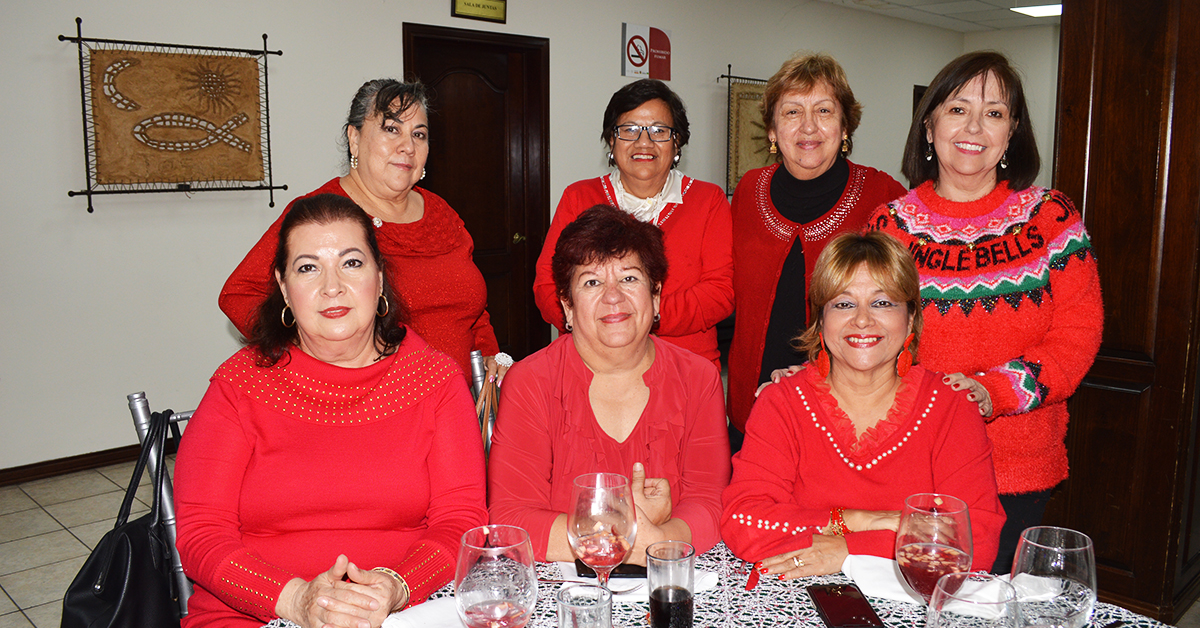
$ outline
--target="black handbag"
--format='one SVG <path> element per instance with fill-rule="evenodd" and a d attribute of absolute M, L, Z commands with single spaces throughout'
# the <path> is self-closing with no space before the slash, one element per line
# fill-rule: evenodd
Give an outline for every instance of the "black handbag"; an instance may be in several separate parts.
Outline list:
<path fill-rule="evenodd" d="M 168 533 L 160 519 L 160 502 L 165 473 L 163 458 L 170 416 L 169 412 L 152 414 L 149 430 L 113 530 L 104 535 L 66 591 L 63 602 L 62 628 L 139 628 L 180 627 L 180 622 L 171 569 L 171 551 Z M 133 521 L 127 521 L 138 485 L 152 452 L 156 455 L 153 478 L 154 502 L 149 513 Z"/>

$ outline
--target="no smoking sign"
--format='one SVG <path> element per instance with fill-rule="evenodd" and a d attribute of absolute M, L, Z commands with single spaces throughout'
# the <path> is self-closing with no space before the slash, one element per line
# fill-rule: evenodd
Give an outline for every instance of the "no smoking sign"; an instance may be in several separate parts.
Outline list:
<path fill-rule="evenodd" d="M 624 23 L 622 27 L 623 32 L 622 75 L 627 77 L 648 78 L 663 80 L 670 80 L 670 64 L 671 50 L 669 34 L 663 30 L 643 25 Z"/>

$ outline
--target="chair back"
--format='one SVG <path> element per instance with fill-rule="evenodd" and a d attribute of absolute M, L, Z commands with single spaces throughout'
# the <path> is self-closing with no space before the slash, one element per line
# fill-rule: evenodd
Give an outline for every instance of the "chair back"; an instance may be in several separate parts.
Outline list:
<path fill-rule="evenodd" d="M 176 585 L 177 599 L 181 618 L 187 615 L 187 602 L 193 591 L 192 584 L 184 574 L 177 546 L 176 518 L 174 505 L 172 477 L 166 473 L 162 487 L 162 494 L 158 496 L 162 523 L 169 534 L 172 571 Z M 145 447 L 151 421 L 151 411 L 144 392 L 137 392 L 127 395 L 129 407 L 140 443 Z M 194 412 L 189 411 L 170 414 L 170 423 L 174 434 L 179 437 L 178 423 L 190 419 Z M 152 452 L 148 462 L 151 478 L 157 473 L 157 452 Z M 149 443 L 150 448 L 157 448 L 159 443 Z"/>

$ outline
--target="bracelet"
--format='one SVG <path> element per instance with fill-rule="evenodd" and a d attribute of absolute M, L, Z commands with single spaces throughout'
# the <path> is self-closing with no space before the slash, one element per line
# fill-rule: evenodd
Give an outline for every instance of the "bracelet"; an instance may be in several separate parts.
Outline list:
<path fill-rule="evenodd" d="M 830 531 L 833 536 L 845 536 L 845 534 L 851 532 L 846 525 L 844 518 L 844 508 L 840 507 L 830 508 Z"/>
<path fill-rule="evenodd" d="M 377 567 L 372 569 L 372 571 L 382 573 L 390 576 L 397 581 L 404 593 L 404 603 L 400 606 L 401 608 L 408 603 L 411 596 L 411 591 L 406 581 L 399 573 L 392 569 L 385 567 Z M 399 609 L 391 609 L 395 611 Z"/>

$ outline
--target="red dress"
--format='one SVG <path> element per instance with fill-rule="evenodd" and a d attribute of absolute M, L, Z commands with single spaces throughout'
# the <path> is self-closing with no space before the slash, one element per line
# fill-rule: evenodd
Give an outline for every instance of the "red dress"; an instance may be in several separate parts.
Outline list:
<path fill-rule="evenodd" d="M 184 434 L 174 477 L 179 547 L 185 572 L 197 585 L 182 626 L 259 626 L 275 617 L 274 609 L 283 586 L 295 576 L 307 581 L 331 567 L 340 552 L 363 569 L 385 566 L 397 570 L 410 585 L 412 603 L 419 603 L 453 578 L 460 536 L 468 529 L 486 523 L 484 462 L 477 422 L 463 376 L 450 358 L 432 349 L 411 330 L 395 354 L 363 368 L 344 368 L 324 363 L 294 348 L 274 368 L 257 367 L 253 350 L 243 349 L 220 366 Z"/>
<path fill-rule="evenodd" d="M 375 232 L 393 290 L 402 298 L 410 316 L 409 325 L 434 348 L 452 357 L 466 373 L 470 373 L 469 353 L 476 348 L 486 355 L 494 355 L 499 349 L 487 310 L 487 286 L 473 259 L 473 242 L 462 221 L 445 200 L 430 191 L 414 187 L 413 192 L 420 194 L 425 202 L 424 215 L 419 221 L 405 224 L 385 222 Z M 270 293 L 274 279 L 272 267 L 282 218 L 292 209 L 291 203 L 249 252 L 227 280 L 219 297 L 219 306 L 244 336 L 250 332 L 260 304 Z M 328 193 L 350 197 L 335 178 L 303 198 Z"/>
<path fill-rule="evenodd" d="M 780 166 L 776 164 L 747 172 L 737 186 L 732 203 L 733 254 L 735 271 L 733 281 L 736 309 L 735 329 L 729 357 L 729 412 L 732 423 L 742 431 L 755 400 L 753 393 L 758 385 L 767 330 L 777 289 L 789 287 L 778 285 L 785 260 L 798 239 L 804 251 L 806 286 L 811 280 L 811 275 L 819 254 L 830 240 L 841 233 L 861 229 L 873 209 L 904 194 L 904 188 L 884 172 L 849 162 L 850 174 L 845 190 L 834 208 L 818 220 L 801 225 L 784 218 L 775 207 L 770 198 L 771 178 Z"/>
<path fill-rule="evenodd" d="M 1012 193 L 1004 181 L 978 201 L 959 203 L 940 198 L 929 181 L 874 213 L 870 225 L 899 239 L 913 253 L 920 275 L 924 325 L 918 357 L 929 368 L 949 373 L 962 372 L 979 380 L 987 389 L 994 407 L 986 429 L 994 445 L 997 480 L 1002 495 L 1049 490 L 1069 475 L 1065 437 L 1068 423 L 1067 400 L 1090 368 L 1101 342 L 1103 309 L 1095 256 L 1080 214 L 1062 192 L 1035 187 Z"/>
<path fill-rule="evenodd" d="M 850 418 L 838 407 L 826 381 L 811 367 L 764 388 L 749 417 L 743 449 L 733 457 L 734 476 L 723 496 L 722 534 L 727 547 L 743 560 L 754 561 L 812 546 L 812 535 L 828 524 L 832 507 L 872 510 L 900 510 L 909 494 L 930 492 L 946 493 L 964 500 L 969 506 L 974 550 L 972 569 L 989 569 L 994 561 L 1005 516 L 997 494 L 990 446 L 976 405 L 941 382 L 942 375 L 915 365 L 904 378 L 888 416 L 857 439 Z M 849 553 L 894 558 L 895 532 L 869 531 L 846 534 Z"/>
<path fill-rule="evenodd" d="M 720 369 L 715 325 L 733 313 L 733 269 L 729 207 L 724 192 L 716 185 L 684 176 L 683 181 L 683 203 L 669 205 L 662 210 L 656 225 L 663 230 L 665 251 L 669 266 L 661 297 L 660 322 L 654 333 L 662 339 L 690 350 L 711 361 Z M 615 192 L 607 176 L 575 182 L 565 190 L 556 210 L 537 262 L 534 286 L 535 299 L 544 320 L 564 332 L 564 316 L 554 283 L 551 262 L 560 232 L 582 212 L 600 203 L 618 207 Z"/>
<path fill-rule="evenodd" d="M 505 378 L 489 462 L 489 506 L 492 523 L 517 525 L 528 530 L 537 560 L 545 560 L 552 525 L 558 514 L 570 511 L 573 479 L 582 473 L 609 472 L 630 476 L 634 462 L 643 462 L 647 477 L 664 477 L 671 483 L 672 516 L 688 523 L 697 552 L 704 552 L 719 541 L 720 494 L 730 480 L 730 460 L 720 377 L 712 364 L 685 350 L 654 338 L 655 360 L 643 377 L 651 396 L 633 432 L 622 443 L 611 438 L 597 423 L 587 395 L 593 375 L 580 357 L 569 334 L 514 365 Z"/>

